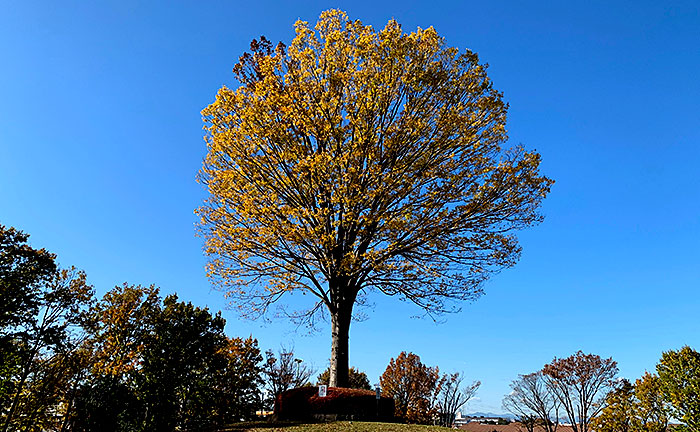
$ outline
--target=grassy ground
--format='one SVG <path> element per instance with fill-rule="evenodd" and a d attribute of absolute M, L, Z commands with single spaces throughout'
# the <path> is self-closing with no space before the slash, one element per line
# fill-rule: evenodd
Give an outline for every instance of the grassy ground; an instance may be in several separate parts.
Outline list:
<path fill-rule="evenodd" d="M 391 423 L 359 422 L 340 421 L 334 422 L 309 424 L 299 423 L 268 423 L 264 422 L 246 423 L 231 426 L 225 431 L 248 432 L 338 432 L 342 431 L 363 432 L 441 432 L 453 431 L 450 429 L 436 426 L 414 425 L 410 425 Z"/>

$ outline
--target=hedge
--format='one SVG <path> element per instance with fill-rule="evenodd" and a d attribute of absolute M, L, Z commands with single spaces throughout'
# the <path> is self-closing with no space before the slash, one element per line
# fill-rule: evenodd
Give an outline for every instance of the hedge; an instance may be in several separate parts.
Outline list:
<path fill-rule="evenodd" d="M 276 418 L 280 420 L 353 420 L 376 421 L 393 421 L 394 407 L 394 399 L 384 396 L 377 400 L 375 391 L 368 390 L 330 387 L 327 390 L 327 397 L 318 397 L 318 387 L 302 387 L 283 392 L 275 399 L 274 413 Z"/>

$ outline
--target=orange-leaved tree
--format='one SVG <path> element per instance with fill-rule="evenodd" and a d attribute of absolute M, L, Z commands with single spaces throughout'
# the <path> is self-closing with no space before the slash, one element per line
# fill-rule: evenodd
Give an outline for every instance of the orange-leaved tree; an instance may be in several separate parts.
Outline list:
<path fill-rule="evenodd" d="M 589 432 L 592 419 L 598 415 L 605 405 L 605 398 L 609 391 L 613 388 L 618 370 L 617 363 L 611 358 L 606 359 L 594 354 L 587 354 L 580 351 L 566 358 L 556 358 L 542 369 L 547 385 L 562 407 L 574 432 Z"/>
<path fill-rule="evenodd" d="M 393 398 L 395 403 L 395 417 L 411 423 L 429 423 L 437 413 L 436 400 L 441 391 L 444 380 L 440 375 L 438 367 L 430 367 L 422 363 L 419 356 L 413 353 L 401 352 L 396 359 L 392 358 L 384 373 L 379 377 L 383 395 Z"/>
<path fill-rule="evenodd" d="M 349 330 L 355 304 L 372 291 L 405 298 L 431 314 L 457 310 L 451 300 L 477 299 L 488 275 L 516 263 L 520 250 L 513 232 L 542 220 L 537 210 L 553 181 L 539 174 L 540 155 L 517 147 L 504 149 L 507 105 L 493 86 L 475 52 L 449 47 L 432 27 L 405 34 L 393 19 L 380 31 L 349 18 L 339 10 L 323 12 L 314 29 L 303 21 L 296 22 L 296 36 L 289 46 L 273 45 L 264 38 L 251 44 L 251 53 L 244 54 L 233 70 L 241 86 L 220 88 L 215 101 L 202 112 L 206 123 L 208 151 L 199 178 L 208 188 L 209 197 L 197 213 L 201 216 L 200 231 L 205 238 L 209 277 L 248 316 L 259 316 L 284 295 L 297 290 L 312 294 L 316 302 L 290 315 L 312 322 L 317 313 L 330 315 L 332 338 L 330 386 L 347 386 Z"/>
<path fill-rule="evenodd" d="M 372 387 L 366 373 L 362 372 L 354 367 L 350 367 L 348 373 L 348 383 L 347 387 L 354 389 L 371 390 Z M 330 378 L 330 366 L 324 371 L 318 375 L 317 380 L 317 385 L 328 385 Z"/>

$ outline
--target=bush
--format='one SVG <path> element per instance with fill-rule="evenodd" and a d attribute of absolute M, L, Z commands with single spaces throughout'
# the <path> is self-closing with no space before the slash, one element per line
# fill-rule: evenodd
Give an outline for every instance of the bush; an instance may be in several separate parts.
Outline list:
<path fill-rule="evenodd" d="M 304 387 L 285 391 L 275 399 L 274 414 L 278 420 L 359 420 L 392 421 L 394 411 L 394 400 L 384 396 L 377 402 L 375 391 L 368 390 L 329 387 L 327 392 L 327 396 L 322 398 L 318 396 L 318 387 Z"/>
<path fill-rule="evenodd" d="M 71 429 L 76 432 L 88 432 L 92 431 L 111 432 L 125 432 L 138 430 L 145 411 L 143 404 L 139 401 L 136 392 L 126 384 L 113 377 L 103 376 L 95 379 L 93 383 L 84 385 L 77 391 Z"/>
<path fill-rule="evenodd" d="M 366 374 L 353 367 L 349 367 L 349 373 L 348 388 L 357 389 L 372 390 L 369 380 Z M 325 371 L 318 376 L 317 381 L 317 385 L 325 384 L 323 385 L 328 385 L 330 378 L 330 366 Z"/>

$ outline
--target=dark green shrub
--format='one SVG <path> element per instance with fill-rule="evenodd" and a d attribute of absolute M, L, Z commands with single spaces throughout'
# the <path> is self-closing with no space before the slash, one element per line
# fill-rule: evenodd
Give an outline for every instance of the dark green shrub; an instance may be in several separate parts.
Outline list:
<path fill-rule="evenodd" d="M 78 432 L 88 432 L 92 431 L 107 432 L 119 432 L 138 431 L 145 411 L 143 406 L 138 399 L 135 391 L 125 384 L 112 377 L 100 377 L 90 384 L 83 386 L 77 393 L 75 401 L 75 408 L 72 424 L 72 430 Z"/>

